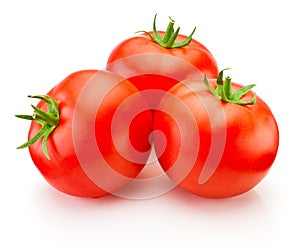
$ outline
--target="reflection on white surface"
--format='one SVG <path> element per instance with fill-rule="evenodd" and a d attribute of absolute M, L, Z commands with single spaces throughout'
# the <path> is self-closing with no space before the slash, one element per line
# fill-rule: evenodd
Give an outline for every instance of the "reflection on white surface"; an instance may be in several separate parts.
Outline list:
<path fill-rule="evenodd" d="M 62 235 L 65 239 L 62 243 L 66 246 L 76 240 L 80 239 L 79 246 L 88 243 L 95 245 L 99 242 L 99 248 L 119 248 L 123 247 L 135 249 L 142 249 L 148 251 L 155 249 L 158 245 L 169 249 L 182 248 L 195 248 L 195 244 L 199 244 L 199 248 L 206 248 L 210 247 L 216 249 L 228 248 L 246 243 L 249 248 L 255 247 L 254 241 L 259 244 L 265 244 L 269 242 L 272 225 L 268 216 L 268 211 L 259 195 L 253 190 L 243 195 L 233 198 L 222 200 L 214 200 L 201 198 L 177 188 L 161 197 L 147 200 L 128 200 L 112 196 L 96 199 L 80 199 L 61 194 L 46 186 L 41 186 L 36 192 L 31 206 L 32 216 L 35 220 L 33 230 L 42 236 L 38 238 L 44 241 L 49 240 L 58 241 Z M 115 243 L 122 236 L 122 244 Z"/>

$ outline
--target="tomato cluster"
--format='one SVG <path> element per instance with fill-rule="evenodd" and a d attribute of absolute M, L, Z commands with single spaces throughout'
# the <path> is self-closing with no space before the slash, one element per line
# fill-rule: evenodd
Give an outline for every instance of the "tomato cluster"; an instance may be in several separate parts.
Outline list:
<path fill-rule="evenodd" d="M 45 95 L 28 96 L 40 100 L 36 107 L 32 105 L 34 115 L 17 115 L 17 117 L 31 121 L 27 142 L 17 148 L 29 148 L 32 160 L 43 176 L 53 187 L 62 192 L 74 196 L 95 198 L 116 192 L 125 187 L 138 176 L 148 162 L 153 147 L 158 161 L 164 172 L 173 183 L 190 192 L 203 197 L 212 198 L 223 198 L 242 194 L 257 185 L 268 172 L 275 159 L 279 143 L 279 134 L 276 121 L 268 105 L 252 91 L 253 85 L 245 86 L 232 82 L 230 77 L 222 78 L 226 69 L 219 71 L 215 58 L 205 46 L 193 38 L 196 27 L 189 36 L 179 34 L 180 28 L 174 29 L 174 20 L 170 19 L 169 25 L 165 31 L 157 31 L 155 14 L 152 32 L 141 31 L 139 35 L 124 40 L 112 50 L 108 58 L 106 70 L 83 70 L 72 73 L 54 87 Z"/>

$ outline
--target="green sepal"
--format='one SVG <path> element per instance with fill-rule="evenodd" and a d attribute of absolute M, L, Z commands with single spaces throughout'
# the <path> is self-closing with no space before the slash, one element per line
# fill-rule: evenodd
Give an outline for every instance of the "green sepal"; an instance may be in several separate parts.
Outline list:
<path fill-rule="evenodd" d="M 234 92 L 232 90 L 232 86 L 231 77 L 227 76 L 224 81 L 223 79 L 223 75 L 224 71 L 230 69 L 228 68 L 221 70 L 218 75 L 217 80 L 217 86 L 215 90 L 210 84 L 205 74 L 204 79 L 204 83 L 211 93 L 217 97 L 219 99 L 225 102 L 230 103 L 241 105 L 251 105 L 255 104 L 256 100 L 256 94 L 254 94 L 254 96 L 252 100 L 247 102 L 248 101 L 242 101 L 241 98 L 249 92 L 255 85 L 256 84 L 251 84 L 243 87 Z"/>
<path fill-rule="evenodd" d="M 33 105 L 30 106 L 34 109 L 34 115 L 14 115 L 18 118 L 34 121 L 41 124 L 41 128 L 35 136 L 25 143 L 17 147 L 17 149 L 22 149 L 28 147 L 32 145 L 40 139 L 42 139 L 42 150 L 47 159 L 50 160 L 50 157 L 47 148 L 47 141 L 49 137 L 54 131 L 59 124 L 60 118 L 59 108 L 56 100 L 52 97 L 48 95 L 36 95 L 27 97 L 31 98 L 37 98 L 42 100 L 47 103 L 48 107 L 47 113 Z"/>
<path fill-rule="evenodd" d="M 175 21 L 170 17 L 169 16 L 170 21 L 165 32 L 164 37 L 160 36 L 157 30 L 156 25 L 156 20 L 157 14 L 155 14 L 153 24 L 153 35 L 146 31 L 138 31 L 135 33 L 140 33 L 142 32 L 147 34 L 151 40 L 163 47 L 171 49 L 172 48 L 180 48 L 186 46 L 192 41 L 192 37 L 196 30 L 196 26 L 190 35 L 183 40 L 181 41 L 176 41 L 176 39 L 179 33 L 180 29 L 180 27 L 178 27 L 174 32 L 174 27 Z"/>

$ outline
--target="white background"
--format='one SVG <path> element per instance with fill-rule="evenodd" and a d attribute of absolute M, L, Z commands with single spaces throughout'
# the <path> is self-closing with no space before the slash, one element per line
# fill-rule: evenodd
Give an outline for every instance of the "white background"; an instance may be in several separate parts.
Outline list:
<path fill-rule="evenodd" d="M 271 251 L 275 249 L 290 251 L 300 251 L 299 239 L 300 212 L 299 203 L 299 142 L 300 138 L 299 111 L 299 66 L 300 50 L 298 1 L 287 0 L 283 1 L 212 1 L 177 1 L 158 0 L 144 1 L 31 1 L 20 1 L 13 0 L 0 2 L 0 21 L 1 131 L 1 176 L 0 191 L 1 195 L 0 220 L 1 235 L 0 251 L 194 251 Z M 188 35 L 196 24 L 197 28 L 194 38 L 206 45 L 214 55 L 220 68 L 231 67 L 230 74 L 234 81 L 244 84 L 256 83 L 255 92 L 268 103 L 278 122 L 280 133 L 280 145 L 277 158 L 268 175 L 255 189 L 238 197 L 224 200 L 207 200 L 177 189 L 157 198 L 146 200 L 128 200 L 112 196 L 94 200 L 70 197 L 57 192 L 47 184 L 33 164 L 27 150 L 15 150 L 27 137 L 29 123 L 15 118 L 13 114 L 32 113 L 31 102 L 26 96 L 30 94 L 43 94 L 72 72 L 90 68 L 103 69 L 110 51 L 121 41 L 134 35 L 135 30 L 151 30 L 154 13 L 158 13 L 157 25 L 160 30 L 165 28 L 170 16 L 176 21 L 175 26 L 181 26 L 181 33 Z"/>

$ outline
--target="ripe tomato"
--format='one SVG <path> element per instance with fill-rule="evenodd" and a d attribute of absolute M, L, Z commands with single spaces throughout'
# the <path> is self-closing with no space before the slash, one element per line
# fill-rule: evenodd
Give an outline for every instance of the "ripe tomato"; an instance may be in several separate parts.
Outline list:
<path fill-rule="evenodd" d="M 188 36 L 179 34 L 179 28 L 174 32 L 174 20 L 171 20 L 165 32 L 156 30 L 155 20 L 156 16 L 154 17 L 153 32 L 144 32 L 139 36 L 132 37 L 123 41 L 113 49 L 109 56 L 107 64 L 107 69 L 127 78 L 140 90 L 148 90 L 152 89 L 167 90 L 174 86 L 177 82 L 185 79 L 193 75 L 198 75 L 206 74 L 208 78 L 216 78 L 218 73 L 218 69 L 216 61 L 213 56 L 204 45 L 192 38 L 195 30 Z"/>
<path fill-rule="evenodd" d="M 94 70 L 83 70 L 71 74 L 44 96 L 31 96 L 41 100 L 35 108 L 35 116 L 16 116 L 22 118 L 32 120 L 29 132 L 29 141 L 19 148 L 29 147 L 32 160 L 46 180 L 56 189 L 67 194 L 83 197 L 100 197 L 119 189 L 127 183 L 140 172 L 147 160 L 147 150 L 151 148 L 148 138 L 152 128 L 152 116 L 150 111 L 146 109 L 148 106 L 136 88 L 128 81 L 113 73 Z M 132 116 L 132 107 L 143 107 L 144 111 Z M 146 153 L 142 157 L 137 155 L 134 150 Z M 133 118 L 131 122 L 127 122 L 129 118 Z M 128 133 L 127 137 L 123 136 Z"/>
<path fill-rule="evenodd" d="M 160 164 L 170 177 L 182 188 L 197 195 L 210 198 L 224 198 L 241 194 L 249 190 L 259 183 L 266 175 L 276 157 L 279 141 L 279 134 L 276 121 L 270 109 L 265 102 L 250 91 L 253 85 L 243 87 L 236 83 L 232 83 L 228 76 L 223 83 L 223 70 L 217 80 L 189 79 L 177 84 L 163 97 L 154 117 L 154 131 L 161 132 L 164 136 L 163 140 L 157 133 L 154 138 L 155 149 L 158 154 Z M 216 90 L 212 88 L 217 86 Z"/>

